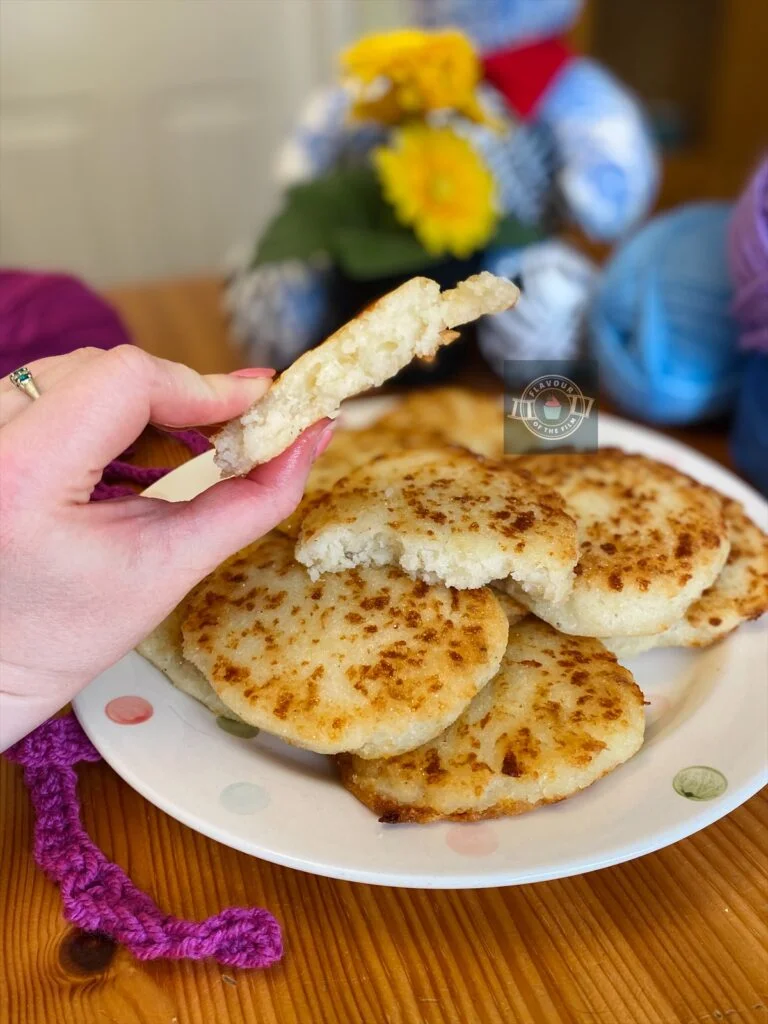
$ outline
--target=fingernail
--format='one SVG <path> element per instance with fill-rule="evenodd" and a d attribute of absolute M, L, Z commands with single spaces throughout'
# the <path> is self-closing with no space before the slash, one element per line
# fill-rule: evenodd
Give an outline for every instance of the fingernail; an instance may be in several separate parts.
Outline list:
<path fill-rule="evenodd" d="M 335 426 L 335 422 L 327 425 L 319 435 L 312 457 L 313 461 L 320 457 L 327 448 L 333 437 Z"/>
<path fill-rule="evenodd" d="M 269 368 L 243 368 L 231 372 L 231 374 L 229 375 L 246 378 L 263 378 L 274 377 L 276 370 Z"/>

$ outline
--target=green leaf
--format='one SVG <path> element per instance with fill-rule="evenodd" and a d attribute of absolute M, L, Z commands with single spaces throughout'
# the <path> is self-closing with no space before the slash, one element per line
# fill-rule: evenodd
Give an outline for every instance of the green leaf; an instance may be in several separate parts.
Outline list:
<path fill-rule="evenodd" d="M 342 225 L 369 225 L 375 216 L 377 206 L 383 202 L 374 173 L 370 168 L 363 167 L 336 171 L 310 182 L 292 188 L 287 196 L 289 204 L 306 217 L 308 222 L 320 226 L 328 238 Z"/>
<path fill-rule="evenodd" d="M 252 266 L 294 259 L 305 260 L 318 253 L 327 253 L 349 277 L 361 280 L 418 272 L 441 261 L 426 251 L 411 230 L 399 224 L 392 208 L 383 197 L 378 179 L 372 167 L 366 165 L 337 169 L 319 178 L 293 187 L 286 192 L 284 208 L 270 223 L 261 238 L 254 255 Z M 541 239 L 544 234 L 509 215 L 500 222 L 488 246 L 519 247 Z"/>
<path fill-rule="evenodd" d="M 304 200 L 314 203 L 321 202 L 324 210 L 328 215 L 332 214 L 336 223 L 355 224 L 371 224 L 375 222 L 381 208 L 386 206 L 375 171 L 369 165 L 339 169 L 300 189 Z"/>
<path fill-rule="evenodd" d="M 258 242 L 251 266 L 255 267 L 267 263 L 275 263 L 293 259 L 306 260 L 318 253 L 328 251 L 328 225 L 320 218 L 312 216 L 289 200 L 285 208 L 268 225 Z"/>
<path fill-rule="evenodd" d="M 523 223 L 515 217 L 510 215 L 501 220 L 493 237 L 488 241 L 487 248 L 496 247 L 513 248 L 522 247 L 541 240 L 545 237 L 543 232 L 539 229 Z"/>
<path fill-rule="evenodd" d="M 367 280 L 421 271 L 439 261 L 425 250 L 414 234 L 406 229 L 383 231 L 373 228 L 344 227 L 337 232 L 334 248 L 334 255 L 342 270 L 352 279 Z"/>
<path fill-rule="evenodd" d="M 387 205 L 383 197 L 374 171 L 369 165 L 336 170 L 312 181 L 295 186 L 286 193 L 284 209 L 270 223 L 259 241 L 252 266 L 291 259 L 305 259 L 318 252 L 333 252 L 335 236 L 342 227 L 366 227 L 378 223 L 385 214 Z"/>

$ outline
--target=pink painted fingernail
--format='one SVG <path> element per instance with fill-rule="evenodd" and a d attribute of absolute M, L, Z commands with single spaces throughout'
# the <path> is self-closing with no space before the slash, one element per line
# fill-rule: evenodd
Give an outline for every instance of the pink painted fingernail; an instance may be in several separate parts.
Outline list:
<path fill-rule="evenodd" d="M 274 377 L 276 370 L 269 368 L 243 368 L 231 372 L 231 374 L 229 375 L 246 378 L 265 378 Z"/>
<path fill-rule="evenodd" d="M 335 428 L 335 422 L 327 425 L 319 435 L 312 457 L 314 461 L 322 455 L 332 440 Z"/>

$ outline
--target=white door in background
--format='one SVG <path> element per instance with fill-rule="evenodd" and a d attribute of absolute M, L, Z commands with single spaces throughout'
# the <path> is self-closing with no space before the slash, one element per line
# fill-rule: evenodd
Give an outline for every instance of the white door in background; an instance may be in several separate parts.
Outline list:
<path fill-rule="evenodd" d="M 67 269 L 100 284 L 219 269 L 231 244 L 252 239 L 277 200 L 271 176 L 275 151 L 312 86 L 329 80 L 334 53 L 368 21 L 366 4 L 358 7 L 355 0 L 0 0 L 0 261 L 5 265 Z"/>

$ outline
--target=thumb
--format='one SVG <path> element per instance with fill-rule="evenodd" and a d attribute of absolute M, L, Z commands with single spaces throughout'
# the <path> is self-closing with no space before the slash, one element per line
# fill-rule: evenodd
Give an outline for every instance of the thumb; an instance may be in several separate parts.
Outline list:
<path fill-rule="evenodd" d="M 335 425 L 332 420 L 324 419 L 312 425 L 284 452 L 271 461 L 256 468 L 246 477 L 222 481 L 187 503 L 169 504 L 161 520 L 162 528 L 169 530 L 170 536 L 166 543 L 172 560 L 178 558 L 185 567 L 189 567 L 191 558 L 199 559 L 200 578 L 211 571 L 229 556 L 267 533 L 293 512 L 301 499 L 312 464 L 330 443 Z"/>

